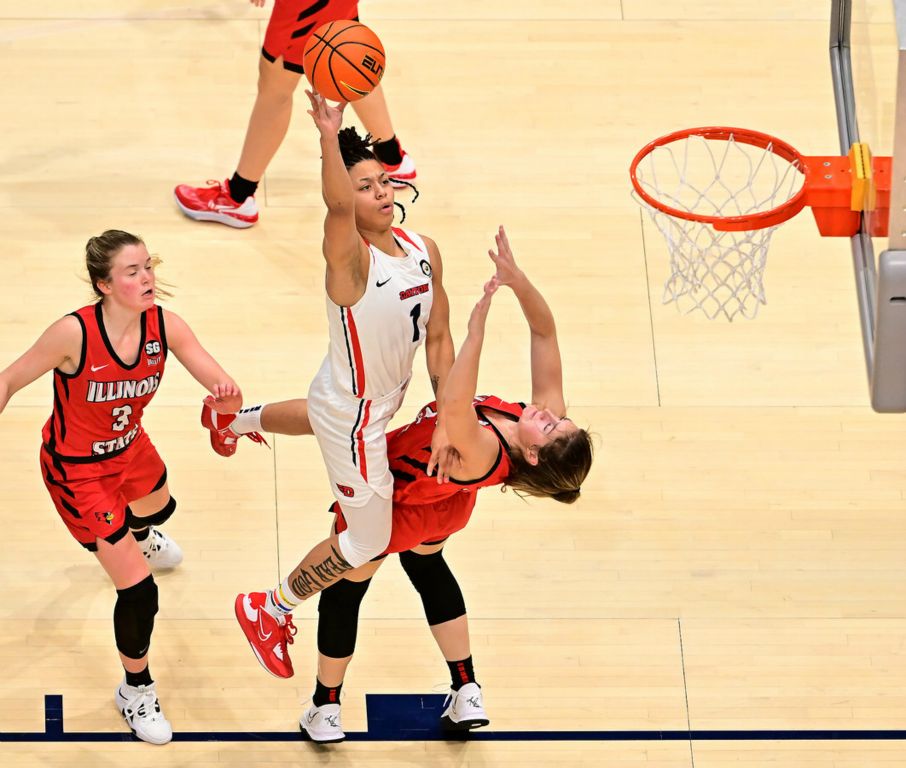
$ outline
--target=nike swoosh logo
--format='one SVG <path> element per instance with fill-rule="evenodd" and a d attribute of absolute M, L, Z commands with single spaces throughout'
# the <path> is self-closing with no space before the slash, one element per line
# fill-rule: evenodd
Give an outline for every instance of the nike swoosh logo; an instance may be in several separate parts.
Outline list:
<path fill-rule="evenodd" d="M 103 365 L 97 366 L 91 365 L 91 370 L 92 372 L 96 372 L 106 367 L 110 364 L 105 364 Z"/>
<path fill-rule="evenodd" d="M 392 278 L 392 277 L 381 282 L 381 281 L 376 282 L 376 287 L 380 288 L 381 287 L 389 282 Z"/>
<path fill-rule="evenodd" d="M 307 717 L 307 719 L 309 723 L 313 722 L 316 716 L 316 713 L 309 713 Z"/>

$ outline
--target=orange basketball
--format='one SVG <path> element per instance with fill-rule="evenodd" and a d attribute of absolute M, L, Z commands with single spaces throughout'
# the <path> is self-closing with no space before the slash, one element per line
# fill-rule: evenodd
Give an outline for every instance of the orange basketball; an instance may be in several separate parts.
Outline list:
<path fill-rule="evenodd" d="M 303 58 L 303 67 L 308 78 L 315 90 L 328 100 L 339 101 L 354 101 L 367 95 L 378 85 L 384 72 L 385 54 L 380 40 L 372 30 L 357 21 L 333 21 L 325 24 L 313 32 L 306 43 Z"/>

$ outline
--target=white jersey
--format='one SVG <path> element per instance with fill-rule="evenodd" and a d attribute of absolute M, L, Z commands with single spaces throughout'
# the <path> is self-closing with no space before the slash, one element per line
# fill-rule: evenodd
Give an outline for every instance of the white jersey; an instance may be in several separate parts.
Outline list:
<path fill-rule="evenodd" d="M 332 381 L 338 392 L 354 398 L 376 400 L 395 392 L 410 379 L 415 352 L 425 339 L 426 327 L 433 300 L 432 268 L 428 251 L 423 239 L 415 232 L 393 227 L 393 235 L 407 256 L 394 258 L 369 243 L 370 260 L 365 292 L 356 304 L 350 307 L 340 307 L 327 296 L 327 311 L 329 322 L 329 346 L 328 357 Z"/>

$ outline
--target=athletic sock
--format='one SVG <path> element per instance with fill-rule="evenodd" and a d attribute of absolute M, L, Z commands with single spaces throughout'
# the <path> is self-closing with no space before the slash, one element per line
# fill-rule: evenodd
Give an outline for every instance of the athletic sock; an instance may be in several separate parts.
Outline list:
<path fill-rule="evenodd" d="M 319 679 L 316 679 L 316 688 L 312 700 L 313 704 L 318 707 L 333 703 L 339 703 L 340 692 L 342 688 L 342 683 L 334 687 L 330 687 L 323 685 Z"/>
<path fill-rule="evenodd" d="M 149 667 L 147 665 L 145 669 L 139 672 L 135 673 L 125 670 L 125 674 L 126 684 L 133 687 L 137 687 L 141 685 L 149 685 L 153 683 L 153 679 L 150 675 Z"/>
<path fill-rule="evenodd" d="M 272 590 L 268 591 L 268 598 L 264 607 L 266 611 L 276 618 L 280 618 L 291 613 L 303 600 L 294 593 L 289 585 L 287 576 L 277 587 Z"/>
<path fill-rule="evenodd" d="M 233 200 L 241 205 L 249 197 L 253 196 L 257 190 L 258 182 L 247 180 L 240 176 L 237 171 L 229 181 L 229 187 L 230 195 Z"/>
<path fill-rule="evenodd" d="M 241 409 L 236 415 L 235 419 L 230 423 L 229 428 L 238 435 L 262 431 L 261 420 L 261 415 L 264 405 L 256 405 L 250 407 Z"/>
<path fill-rule="evenodd" d="M 463 685 L 476 682 L 473 666 L 472 656 L 463 660 L 455 661 L 446 661 L 451 675 L 451 687 L 454 691 L 458 691 Z"/>
<path fill-rule="evenodd" d="M 372 148 L 377 159 L 385 165 L 399 165 L 402 161 L 402 150 L 399 142 L 395 135 L 391 139 L 374 144 Z"/>

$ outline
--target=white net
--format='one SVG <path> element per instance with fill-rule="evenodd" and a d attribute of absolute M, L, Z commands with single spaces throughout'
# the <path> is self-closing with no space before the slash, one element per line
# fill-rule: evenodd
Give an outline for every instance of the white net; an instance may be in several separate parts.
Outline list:
<path fill-rule="evenodd" d="M 654 149 L 642 159 L 636 170 L 636 179 L 647 194 L 670 208 L 706 216 L 732 217 L 768 211 L 791 199 L 801 188 L 804 177 L 796 162 L 791 162 L 773 153 L 771 144 L 763 148 L 736 141 L 732 134 L 725 140 L 693 135 Z M 678 309 L 685 314 L 700 309 L 710 320 L 723 316 L 731 322 L 737 314 L 750 319 L 757 315 L 760 305 L 766 303 L 763 280 L 769 243 L 776 226 L 748 231 L 722 232 L 707 223 L 686 220 L 665 213 L 638 199 L 666 240 L 670 254 L 670 271 L 664 287 L 663 303 L 675 302 Z"/>

